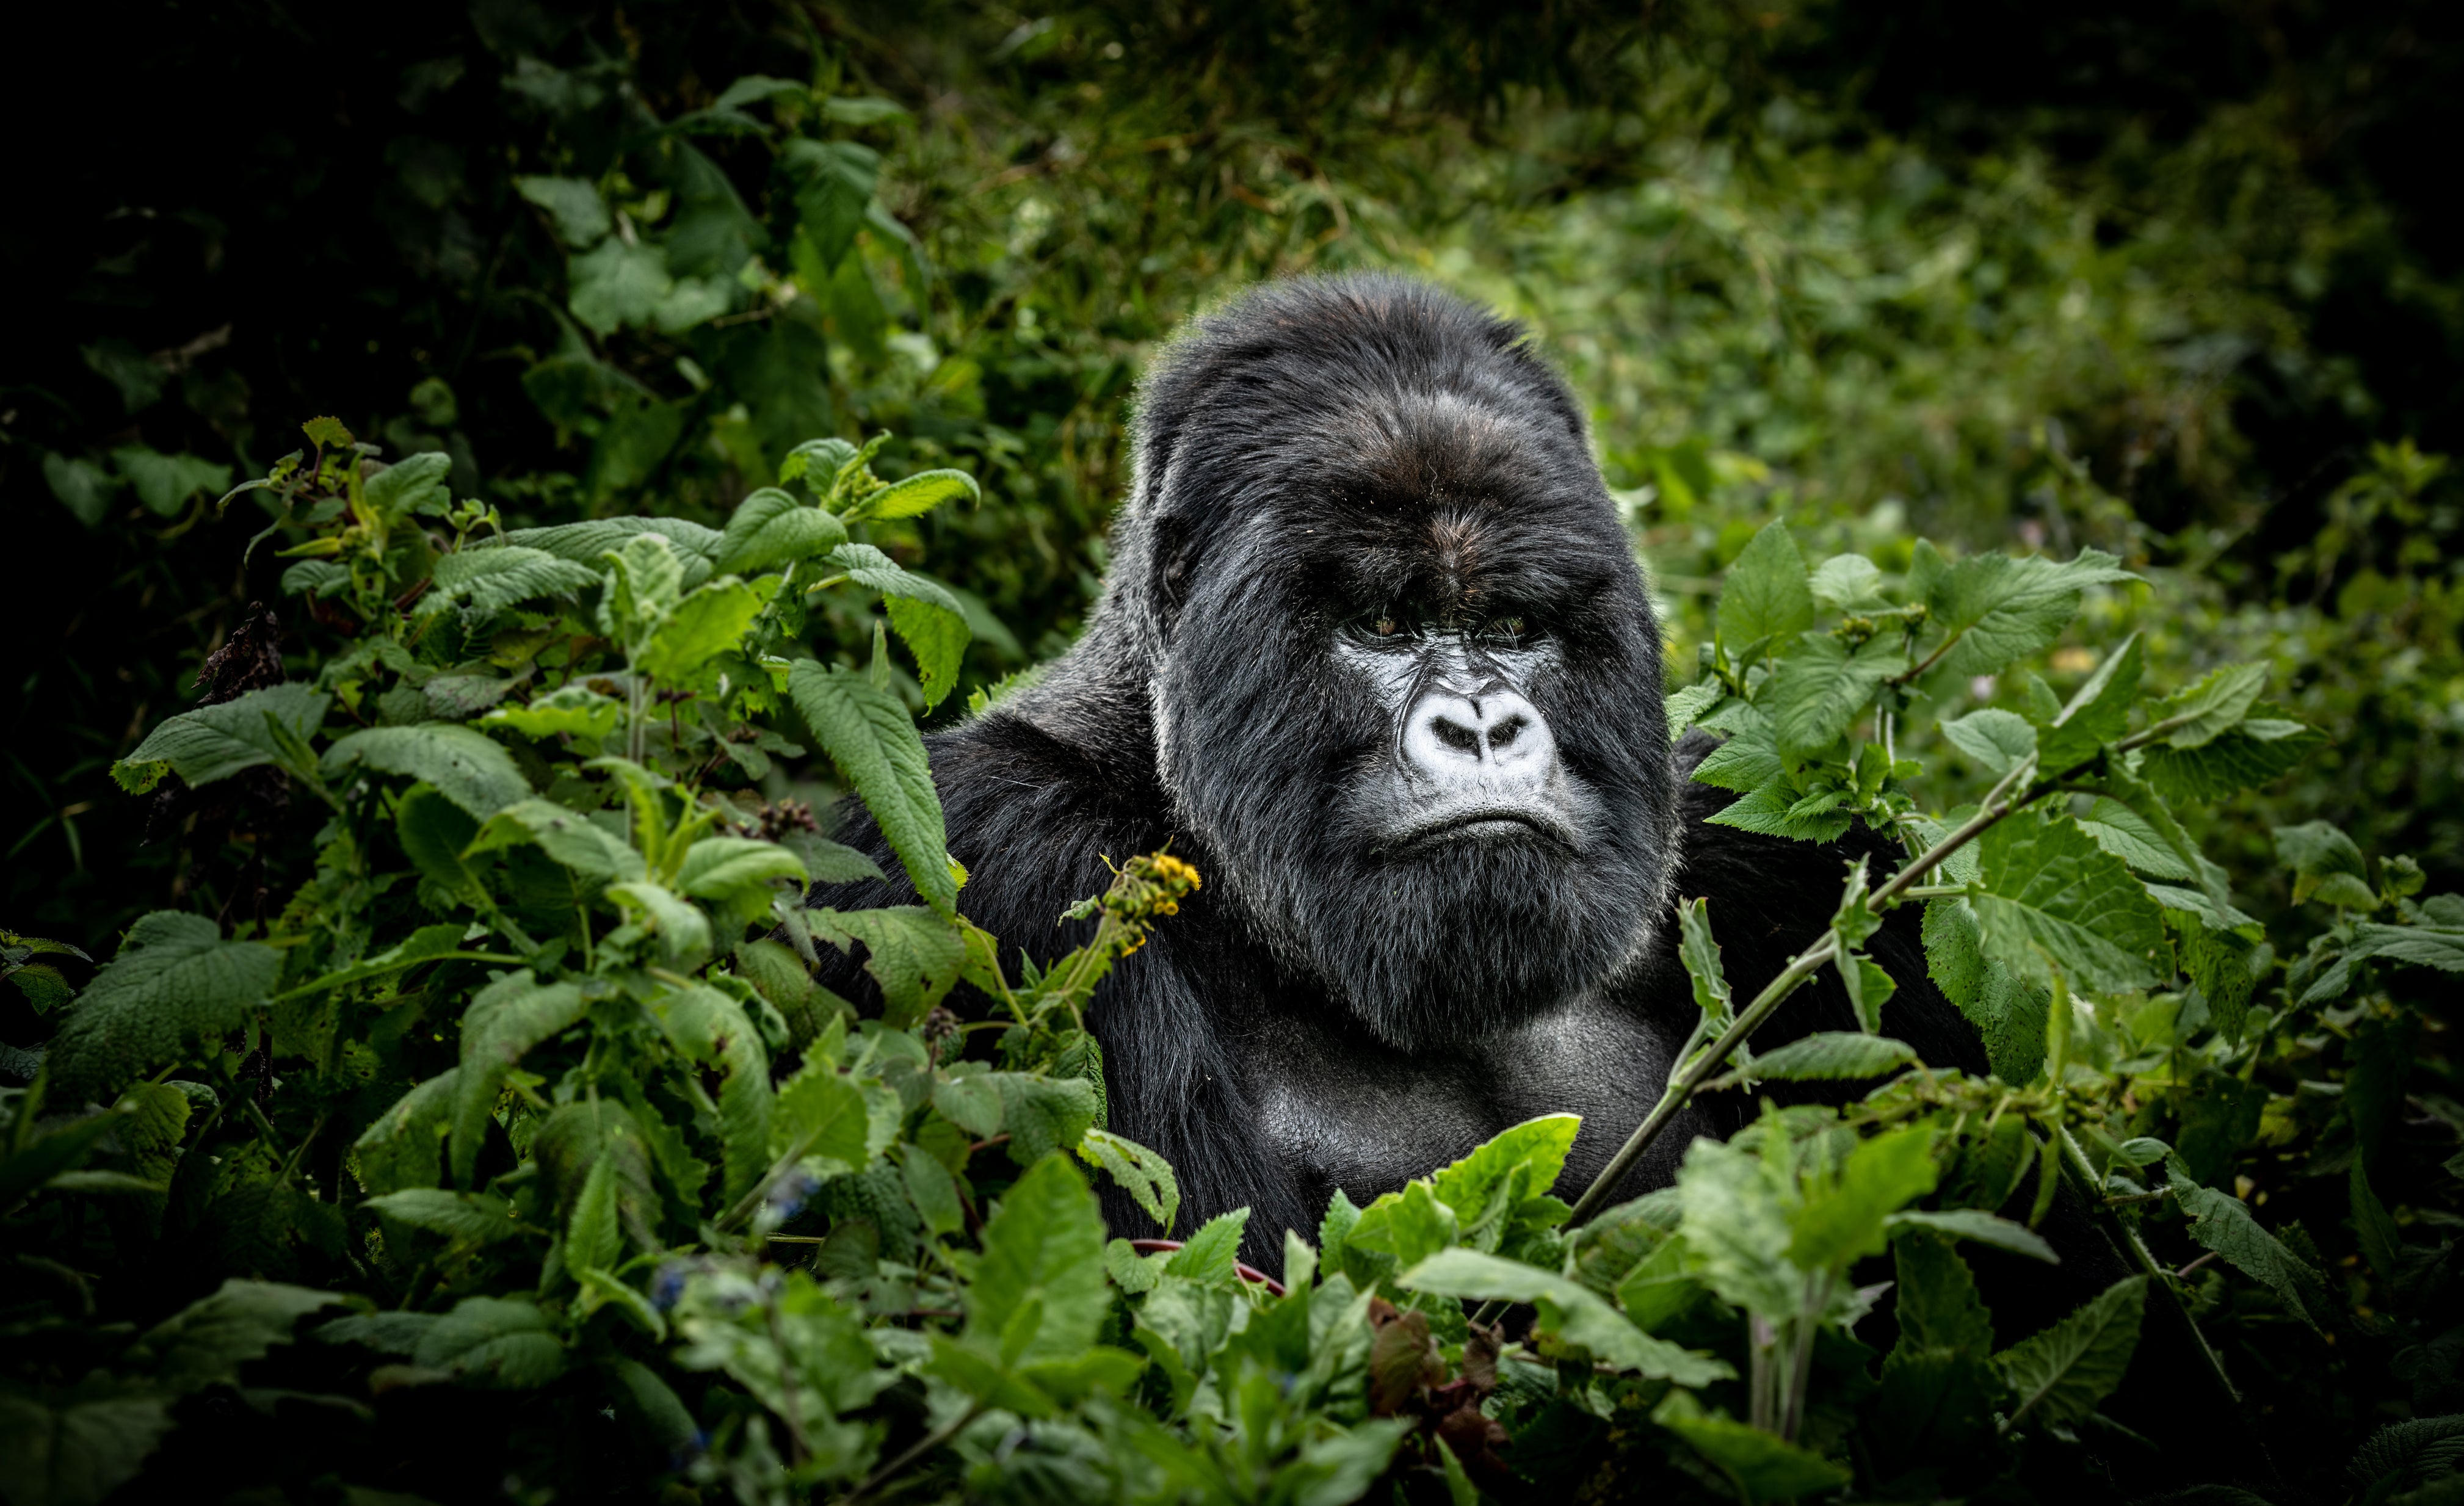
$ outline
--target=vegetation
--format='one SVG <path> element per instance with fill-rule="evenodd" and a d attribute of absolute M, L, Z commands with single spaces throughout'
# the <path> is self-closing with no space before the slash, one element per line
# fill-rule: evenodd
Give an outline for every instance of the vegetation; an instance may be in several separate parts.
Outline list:
<path fill-rule="evenodd" d="M 1852 17 L 1678 10 L 1642 28 L 1579 6 L 1502 43 L 1468 10 L 1278 7 L 1252 23 L 1141 9 L 557 12 L 499 2 L 417 36 L 167 19 L 130 84 L 210 58 L 304 85 L 234 91 L 211 132 L 145 136 L 110 209 L 10 254 L 63 266 L 72 321 L 11 351 L 4 481 L 69 609 L 33 628 L 10 751 L 24 817 L 9 883 L 8 999 L 0 1103 L 0 1241 L 14 1268 L 0 1376 L 0 1495 L 60 1503 L 166 1489 L 253 1497 L 1060 1498 L 2097 1498 L 2227 1478 L 2286 1499 L 2445 1500 L 2455 1488 L 2464 1110 L 2446 1037 L 2464 944 L 2453 420 L 2454 274 L 2380 127 L 2321 124 L 2373 89 L 2435 122 L 2434 14 L 2299 17 L 2277 63 L 2078 98 L 2035 76 L 1951 83 Z M 1089 1185 L 1112 1177 L 1171 1231 L 1171 1168 L 1103 1128 L 1101 1059 L 1079 1008 L 1200 876 L 1170 854 L 1132 855 L 1080 911 L 1088 945 L 1040 974 L 970 925 L 916 737 L 1067 643 L 1100 576 L 1123 403 L 1150 341 L 1241 278 L 1359 262 L 1414 267 L 1528 316 L 1581 391 L 1668 615 L 1674 714 L 1728 737 L 1703 776 L 1741 794 L 1727 819 L 1795 838 L 1887 831 L 1907 862 L 1847 876 L 1837 926 L 1759 999 L 1730 997 L 1698 908 L 1684 916 L 1703 1029 L 1670 1096 L 1829 1081 L 1831 1098 L 1692 1149 L 1677 1188 L 1617 1209 L 1550 1197 L 1573 1124 L 1544 1118 L 1289 1242 L 1279 1273 L 1237 1266 L 1238 1214 L 1159 1245 L 1102 1227 Z M 2102 1413 L 2153 1315 L 2179 1305 L 2273 1451 L 2273 1478 L 2223 1438 L 2122 1428 Z M 2136 1273 L 2037 1335 L 1993 1322 L 1969 1266 L 2038 1255 L 2048 1210 L 2077 1200 Z M 1991 1080 L 1912 1060 L 1859 944 L 1893 905 L 1923 905 L 1932 972 L 1988 1038 Z M 801 908 L 802 881 L 864 871 L 814 814 L 845 791 L 874 811 L 925 904 L 850 915 Z M 1749 1032 L 1826 966 L 1859 998 L 1865 1028 L 1753 1054 Z M 811 985 L 797 952 L 862 947 L 886 1005 L 868 1019 Z"/>

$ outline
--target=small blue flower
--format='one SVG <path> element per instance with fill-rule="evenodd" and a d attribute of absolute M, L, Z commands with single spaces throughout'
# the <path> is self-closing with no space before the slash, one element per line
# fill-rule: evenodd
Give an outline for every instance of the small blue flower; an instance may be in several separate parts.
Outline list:
<path fill-rule="evenodd" d="M 799 1169 L 782 1176 L 774 1183 L 766 1195 L 767 1205 L 781 1222 L 801 1211 L 811 1195 L 820 1186 L 820 1180 L 807 1172 Z"/>
<path fill-rule="evenodd" d="M 671 1260 L 658 1267 L 649 1297 L 655 1308 L 662 1312 L 671 1310 L 680 1299 L 688 1278 L 693 1273 L 693 1263 L 681 1260 Z"/>

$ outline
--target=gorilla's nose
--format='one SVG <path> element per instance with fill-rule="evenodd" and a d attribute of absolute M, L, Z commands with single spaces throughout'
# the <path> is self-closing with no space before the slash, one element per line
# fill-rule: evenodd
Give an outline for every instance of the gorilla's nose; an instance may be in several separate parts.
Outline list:
<path fill-rule="evenodd" d="M 1424 696 L 1409 716 L 1402 741 L 1403 756 L 1416 774 L 1443 784 L 1475 784 L 1507 794 L 1545 784 L 1554 762 L 1553 737 L 1537 710 L 1521 694 L 1498 687 L 1478 695 L 1440 689 Z"/>

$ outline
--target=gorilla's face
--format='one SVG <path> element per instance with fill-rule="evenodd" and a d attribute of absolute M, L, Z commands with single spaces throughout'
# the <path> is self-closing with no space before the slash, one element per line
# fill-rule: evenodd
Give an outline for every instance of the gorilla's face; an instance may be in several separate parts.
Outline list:
<path fill-rule="evenodd" d="M 1533 403 L 1459 387 L 1380 394 L 1374 404 L 1291 415 L 1291 430 L 1240 450 L 1244 466 L 1208 478 L 1220 505 L 1158 534 L 1174 616 L 1164 664 L 1152 688 L 1166 778 L 1237 905 L 1272 939 L 1286 968 L 1321 982 L 1383 1039 L 1410 1050 L 1462 1042 L 1572 999 L 1610 976 L 1645 940 L 1661 908 L 1674 821 L 1656 629 L 1623 533 L 1576 431 Z"/>

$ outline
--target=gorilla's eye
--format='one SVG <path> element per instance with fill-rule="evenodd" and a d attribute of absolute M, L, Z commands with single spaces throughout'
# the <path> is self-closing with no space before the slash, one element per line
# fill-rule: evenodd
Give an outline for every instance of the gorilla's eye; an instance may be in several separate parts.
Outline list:
<path fill-rule="evenodd" d="M 1520 645 L 1531 636 L 1531 627 L 1527 618 L 1519 614 L 1512 614 L 1491 619 L 1482 626 L 1480 636 L 1488 642 L 1507 645 Z"/>

